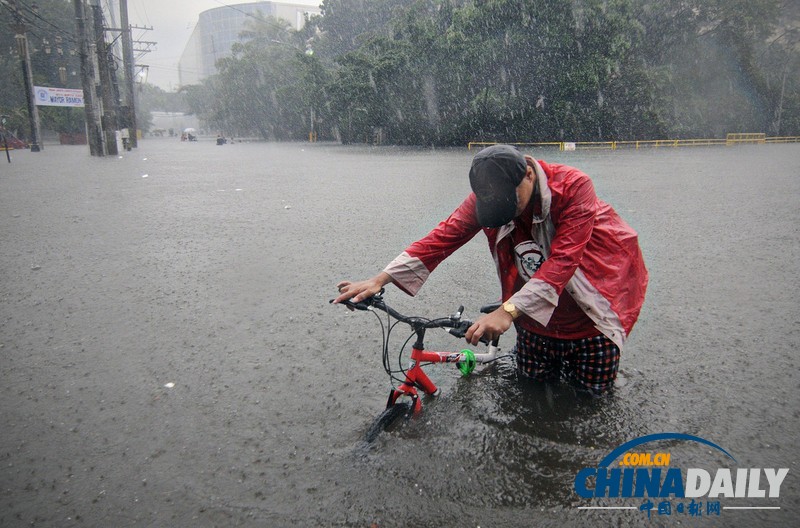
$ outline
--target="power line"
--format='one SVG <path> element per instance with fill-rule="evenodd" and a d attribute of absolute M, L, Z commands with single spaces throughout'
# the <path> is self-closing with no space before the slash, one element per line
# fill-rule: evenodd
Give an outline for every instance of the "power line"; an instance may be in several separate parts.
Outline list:
<path fill-rule="evenodd" d="M 78 41 L 72 31 L 67 30 L 60 26 L 43 17 L 36 11 L 30 7 L 23 4 L 19 11 L 15 11 L 7 1 L 3 1 L 2 5 L 15 16 L 19 16 L 26 25 L 28 31 L 40 38 L 44 38 L 30 28 L 35 28 L 41 31 L 50 32 L 54 32 L 73 44 L 77 45 Z M 42 27 L 41 22 L 45 23 L 48 27 Z"/>

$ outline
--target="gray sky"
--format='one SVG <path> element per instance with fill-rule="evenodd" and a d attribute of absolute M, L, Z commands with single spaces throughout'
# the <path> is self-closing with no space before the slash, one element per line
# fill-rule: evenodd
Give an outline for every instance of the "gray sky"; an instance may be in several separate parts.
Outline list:
<path fill-rule="evenodd" d="M 178 87 L 178 71 L 177 64 L 201 12 L 209 9 L 248 2 L 244 0 L 128 0 L 129 21 L 131 25 L 153 27 L 153 31 L 133 30 L 133 38 L 137 40 L 158 42 L 155 46 L 151 46 L 152 51 L 137 59 L 137 64 L 146 64 L 150 66 L 147 81 L 171 92 Z M 289 0 L 285 2 L 319 7 L 323 0 Z"/>

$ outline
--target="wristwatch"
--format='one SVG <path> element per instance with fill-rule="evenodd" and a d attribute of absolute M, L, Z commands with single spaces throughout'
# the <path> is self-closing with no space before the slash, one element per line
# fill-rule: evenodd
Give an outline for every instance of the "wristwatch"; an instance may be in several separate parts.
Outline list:
<path fill-rule="evenodd" d="M 519 312 L 514 304 L 509 302 L 505 302 L 502 306 L 505 312 L 510 314 L 514 320 L 522 314 Z"/>

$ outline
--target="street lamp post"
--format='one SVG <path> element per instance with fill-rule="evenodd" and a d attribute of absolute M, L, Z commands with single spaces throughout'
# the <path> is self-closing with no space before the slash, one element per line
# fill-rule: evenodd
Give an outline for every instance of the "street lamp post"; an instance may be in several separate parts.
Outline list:
<path fill-rule="evenodd" d="M 310 105 L 310 125 L 309 142 L 317 142 L 317 133 L 315 129 L 315 115 L 313 101 Z M 305 52 L 305 57 L 313 57 L 314 52 L 310 45 L 311 38 L 307 43 L 307 48 Z"/>
<path fill-rule="evenodd" d="M 5 150 L 8 163 L 11 163 L 11 159 L 8 145 L 7 140 L 5 127 L 7 120 L 8 115 L 0 115 L 0 135 L 2 135 L 3 145 Z"/>
<path fill-rule="evenodd" d="M 309 39 L 306 43 L 306 50 L 303 52 L 295 46 L 273 38 L 268 39 L 272 43 L 277 44 L 285 48 L 293 51 L 299 54 L 300 58 L 304 61 L 305 59 L 313 56 L 314 52 L 310 44 L 313 39 Z M 313 143 L 317 141 L 317 133 L 315 129 L 315 114 L 312 102 L 309 109 L 309 118 L 310 130 L 308 136 L 309 142 Z"/>
<path fill-rule="evenodd" d="M 29 117 L 31 134 L 30 143 L 30 148 L 31 152 L 39 152 L 41 149 L 40 132 L 40 126 L 38 110 L 35 103 L 33 92 L 33 82 L 29 51 L 26 33 L 26 28 L 21 16 L 18 3 L 15 1 L 15 10 L 16 20 L 14 26 L 15 33 L 22 69 L 26 95 L 26 99 Z"/>
<path fill-rule="evenodd" d="M 124 72 L 125 99 L 126 103 L 123 119 L 124 127 L 129 129 L 130 137 L 130 146 L 134 148 L 138 147 L 137 125 L 135 107 L 134 82 L 134 76 L 135 61 L 133 57 L 133 52 L 130 25 L 128 19 L 128 7 L 127 0 L 120 0 L 120 17 L 122 32 L 122 49 Z"/>
<path fill-rule="evenodd" d="M 86 26 L 86 18 L 84 0 L 73 0 L 75 13 L 77 36 L 80 48 L 81 77 L 84 97 L 84 107 L 86 119 L 87 138 L 91 155 L 101 157 L 105 155 L 99 109 L 96 105 L 96 94 L 94 82 L 94 66 L 89 49 L 89 38 Z"/>

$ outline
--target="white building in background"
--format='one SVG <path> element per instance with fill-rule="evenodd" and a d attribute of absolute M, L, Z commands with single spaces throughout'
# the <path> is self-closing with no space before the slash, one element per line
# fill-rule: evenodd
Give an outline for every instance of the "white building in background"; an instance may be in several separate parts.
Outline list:
<path fill-rule="evenodd" d="M 189 115 L 177 112 L 173 112 L 151 111 L 152 121 L 152 125 L 149 133 L 154 136 L 179 136 L 186 128 L 193 128 L 202 133 L 199 120 L 196 115 Z"/>
<path fill-rule="evenodd" d="M 305 5 L 288 2 L 259 1 L 223 6 L 202 12 L 186 46 L 178 64 L 179 85 L 195 84 L 217 72 L 216 61 L 222 58 L 230 56 L 232 44 L 241 42 L 240 33 L 245 27 L 247 20 L 258 13 L 282 19 L 290 23 L 295 30 L 301 29 L 305 23 L 306 16 L 322 14 L 319 9 Z"/>

